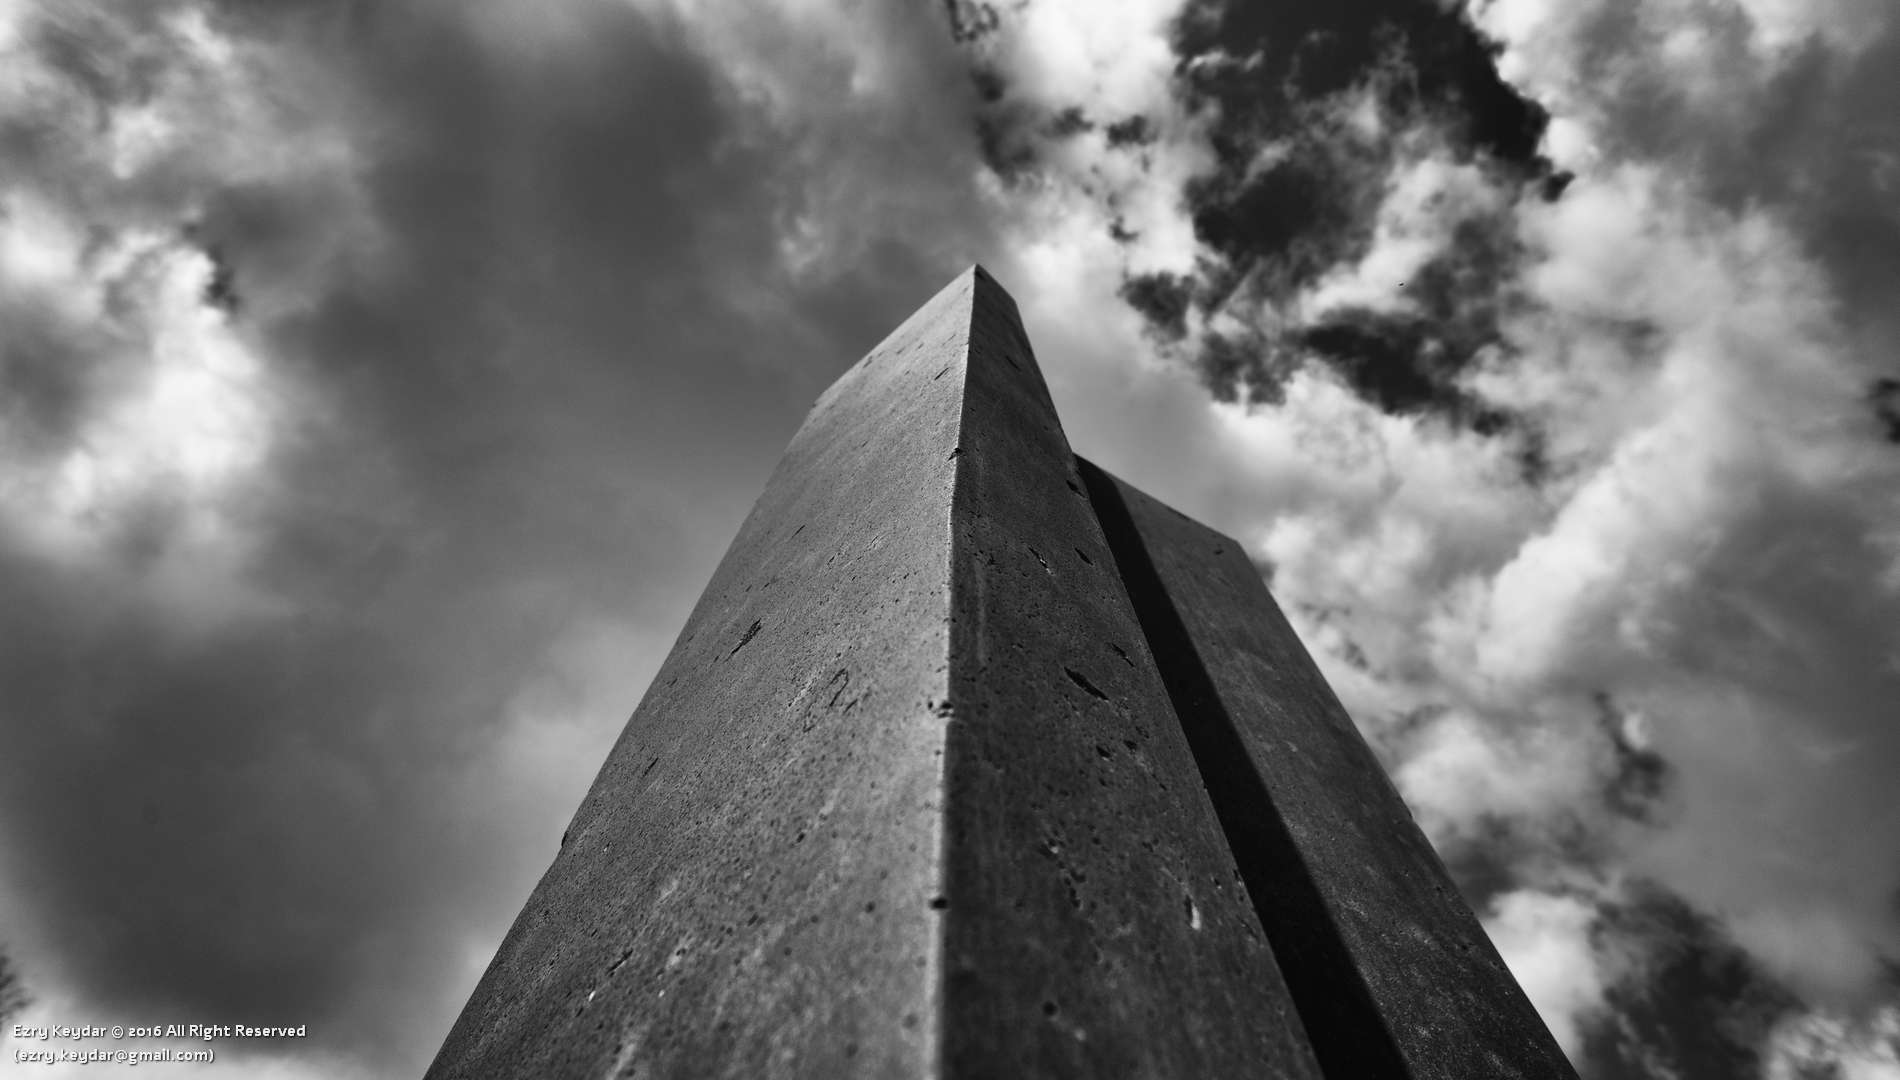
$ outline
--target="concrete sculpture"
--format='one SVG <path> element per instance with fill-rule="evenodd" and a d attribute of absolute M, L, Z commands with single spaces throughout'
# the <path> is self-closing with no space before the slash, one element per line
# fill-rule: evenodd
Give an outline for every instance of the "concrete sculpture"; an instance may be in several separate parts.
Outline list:
<path fill-rule="evenodd" d="M 1289 1080 L 1575 1076 L 1241 549 L 1071 454 L 1012 300 L 984 270 L 972 267 L 922 308 L 821 396 L 735 540 L 428 1074 L 440 1078 L 691 1077 L 1283 1077 Z"/>

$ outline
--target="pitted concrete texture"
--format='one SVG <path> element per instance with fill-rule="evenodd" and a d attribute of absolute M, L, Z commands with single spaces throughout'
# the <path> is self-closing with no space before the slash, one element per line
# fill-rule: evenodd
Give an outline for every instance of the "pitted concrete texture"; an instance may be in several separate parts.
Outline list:
<path fill-rule="evenodd" d="M 1010 298 L 975 267 L 927 304 L 825 392 L 800 430 L 579 809 L 555 860 L 521 912 L 430 1070 L 432 1078 L 701 1077 L 1317 1077 L 1315 1064 L 1086 499 Z"/>
<path fill-rule="evenodd" d="M 442 1078 L 928 1076 L 938 1060 L 938 971 L 941 781 L 949 659 L 950 517 L 973 279 L 965 274 L 916 313 L 820 397 L 740 531 L 575 816 L 559 853 L 520 914 L 428 1074 Z"/>
<path fill-rule="evenodd" d="M 963 412 L 960 464 L 955 491 L 950 655 L 952 712 L 946 770 L 944 1069 L 954 1077 L 1317 1077 L 1316 1069 L 1262 930 L 1253 912 L 1088 501 L 1012 301 L 979 272 Z"/>
<path fill-rule="evenodd" d="M 1161 672 L 1326 1075 L 1341 1078 L 1575 1078 L 1560 1049 L 1496 952 L 1388 778 L 1282 614 L 1240 545 L 1084 463 L 1084 480 Z"/>

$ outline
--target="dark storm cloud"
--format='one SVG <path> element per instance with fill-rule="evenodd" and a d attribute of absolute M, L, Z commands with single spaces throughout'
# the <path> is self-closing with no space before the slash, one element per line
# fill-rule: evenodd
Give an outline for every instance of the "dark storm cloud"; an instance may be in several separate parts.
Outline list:
<path fill-rule="evenodd" d="M 334 198 L 287 176 L 231 177 L 202 191 L 172 233 L 212 258 L 201 302 L 230 316 L 267 357 L 283 413 L 261 483 L 227 509 L 256 545 L 244 572 L 272 609 L 188 632 L 113 593 L 118 570 L 48 569 L 26 551 L 0 557 L 0 684 L 7 692 L 0 802 L 14 925 L 61 985 L 99 1012 L 311 1025 L 310 1054 L 346 1053 L 389 1075 L 418 1072 L 558 837 L 561 825 L 729 536 L 814 394 L 953 270 L 941 232 L 922 248 L 895 222 L 869 220 L 848 264 L 802 277 L 787 270 L 781 245 L 787 199 L 824 179 L 798 158 L 799 136 L 750 121 L 723 58 L 671 19 L 614 3 L 572 5 L 545 18 L 504 4 L 233 5 L 210 26 L 320 69 L 341 100 L 372 236 L 315 261 Z M 87 412 L 83 393 L 8 389 L 5 400 L 59 445 Z M 182 515 L 159 513 L 146 533 L 147 562 L 178 540 Z M 8 379 L 28 387 L 36 368 L 8 364 Z"/>
<path fill-rule="evenodd" d="M 1677 769 L 1668 759 L 1631 735 L 1629 728 L 1630 720 L 1608 692 L 1595 696 L 1599 709 L 1599 722 L 1611 749 L 1612 766 L 1608 771 L 1601 790 L 1606 802 L 1614 813 L 1647 824 L 1656 824 L 1666 815 Z"/>
<path fill-rule="evenodd" d="M 1777 1024 L 1802 1010 L 1801 1000 L 1766 973 L 1712 919 L 1650 882 L 1637 882 L 1627 899 L 1602 907 L 1591 932 L 1600 950 L 1638 957 L 1606 991 L 1610 1010 L 1584 1026 L 1581 1068 L 1589 1075 L 1609 1080 L 1640 1080 L 1661 1075 L 1688 1080 L 1717 1080 L 1762 1075 L 1768 1035 Z"/>
<path fill-rule="evenodd" d="M 1483 158 L 1504 182 L 1562 188 L 1536 151 L 1546 116 L 1499 79 L 1492 50 L 1459 14 L 1435 3 L 1356 2 L 1331 6 L 1210 2 L 1191 3 L 1174 22 L 1175 82 L 1183 110 L 1208 118 L 1213 168 L 1189 182 L 1182 196 L 1204 254 L 1193 272 L 1153 271 L 1130 275 L 1122 294 L 1167 346 L 1182 341 L 1190 312 L 1204 318 L 1228 308 L 1287 301 L 1326 271 L 1366 253 L 1388 173 L 1406 152 L 1393 137 L 1429 123 L 1461 158 Z M 1276 400 L 1284 380 L 1308 362 L 1328 363 L 1369 398 L 1394 411 L 1439 413 L 1485 432 L 1503 428 L 1504 417 L 1476 407 L 1451 381 L 1483 348 L 1498 343 L 1497 312 L 1510 253 L 1505 221 L 1465 221 L 1458 238 L 1409 285 L 1424 310 L 1399 315 L 1340 311 L 1282 338 L 1214 328 L 1195 336 L 1193 360 L 1216 397 Z M 1101 115 L 1097 103 L 1032 101 L 1014 92 L 1010 74 L 984 48 L 1007 28 L 995 5 L 945 0 L 955 39 L 970 50 L 980 105 L 976 119 L 986 164 L 1007 183 L 1034 178 L 1062 139 L 1101 127 L 1110 151 L 1137 153 L 1155 137 L 1149 117 Z M 1370 98 L 1386 134 L 1355 132 L 1347 115 L 1354 94 Z M 1110 232 L 1125 243 L 1138 238 L 1117 220 Z"/>
<path fill-rule="evenodd" d="M 1207 314 L 1240 300 L 1282 302 L 1333 267 L 1363 255 L 1371 242 L 1373 219 L 1396 148 L 1388 141 L 1349 131 L 1341 111 L 1350 95 L 1361 95 L 1378 110 L 1381 124 L 1402 131 L 1432 124 L 1460 155 L 1480 155 L 1523 184 L 1550 176 L 1537 151 L 1546 116 L 1499 79 L 1492 51 L 1458 14 L 1433 3 L 1364 2 L 1330 5 L 1258 5 L 1206 0 L 1189 5 L 1175 27 L 1179 85 L 1187 106 L 1215 117 L 1208 137 L 1218 165 L 1184 192 L 1197 237 L 1211 255 L 1189 281 L 1133 277 L 1124 295 L 1168 337 L 1179 337 L 1174 311 L 1185 299 Z M 1279 343 L 1280 356 L 1212 332 L 1197 361 L 1216 396 L 1275 398 L 1285 378 L 1310 359 L 1330 364 L 1367 397 L 1394 411 L 1430 410 L 1495 429 L 1501 419 L 1480 414 L 1450 383 L 1481 347 L 1496 342 L 1495 312 L 1503 239 L 1496 222 L 1465 224 L 1464 235 L 1407 287 L 1427 298 L 1423 312 L 1370 317 L 1343 310 Z"/>
<path fill-rule="evenodd" d="M 1889 377 L 1877 378 L 1868 396 L 1888 443 L 1900 445 L 1900 379 Z"/>
<path fill-rule="evenodd" d="M 1449 125 L 1459 146 L 1535 175 L 1544 169 L 1536 155 L 1546 116 L 1499 79 L 1491 50 L 1464 20 L 1440 4 L 1367 0 L 1331 5 L 1265 5 L 1196 0 L 1180 17 L 1175 42 L 1183 88 L 1193 104 L 1219 105 L 1219 117 L 1211 138 L 1221 169 L 1189 193 L 1198 235 L 1233 264 L 1231 272 L 1244 275 L 1257 260 L 1284 258 L 1283 249 L 1303 238 L 1328 245 L 1355 241 L 1356 214 L 1350 199 L 1350 163 L 1328 157 L 1337 151 L 1323 135 L 1272 168 L 1251 168 L 1262 144 L 1296 136 L 1314 138 L 1314 105 L 1349 91 L 1369 90 L 1398 126 L 1426 120 Z"/>
<path fill-rule="evenodd" d="M 1493 50 L 1459 15 L 1442 4 L 1359 0 L 1319 7 L 1231 3 L 1226 0 L 1192 0 L 1179 18 L 1174 44 L 1191 92 L 1221 102 L 1225 109 L 1215 139 L 1224 156 L 1243 161 L 1256 141 L 1290 133 L 1310 101 L 1373 83 L 1388 106 L 1405 116 L 1447 113 L 1466 142 L 1503 160 L 1532 168 L 1546 115 L 1498 78 Z"/>
<path fill-rule="evenodd" d="M 999 66 L 982 56 L 979 47 L 1002 30 L 1003 23 L 996 5 L 978 0 L 942 0 L 952 42 L 973 52 L 969 78 L 979 105 L 975 119 L 978 142 L 983 162 L 995 173 L 1006 180 L 1022 179 L 1033 170 L 1039 159 L 1040 144 L 1046 137 L 1063 138 L 1095 127 L 1079 102 L 1044 116 L 1047 110 L 1030 107 L 1009 98 L 1009 81 Z"/>

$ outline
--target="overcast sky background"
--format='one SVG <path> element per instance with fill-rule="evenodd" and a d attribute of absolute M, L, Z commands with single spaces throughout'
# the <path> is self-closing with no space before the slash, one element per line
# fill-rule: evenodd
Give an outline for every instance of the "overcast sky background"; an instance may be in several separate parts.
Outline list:
<path fill-rule="evenodd" d="M 1076 449 L 1245 542 L 1573 1061 L 1591 1078 L 1900 1078 L 1900 398 L 1900 13 L 1889 0 L 1355 0 L 1333 4 L 596 0 L 0 0 L 0 952 L 31 998 L 24 1021 L 305 1023 L 312 1036 L 282 1047 L 218 1044 L 226 1068 L 278 1079 L 419 1076 L 547 860 L 569 816 L 812 398 L 959 269 L 980 260 L 1014 293 Z"/>

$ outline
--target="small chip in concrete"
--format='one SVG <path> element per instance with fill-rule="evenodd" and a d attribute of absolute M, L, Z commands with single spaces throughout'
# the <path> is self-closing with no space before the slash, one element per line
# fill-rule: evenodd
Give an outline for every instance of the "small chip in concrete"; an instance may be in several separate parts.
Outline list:
<path fill-rule="evenodd" d="M 750 626 L 743 634 L 738 643 L 728 655 L 728 660 L 753 639 L 761 629 L 763 623 L 759 620 L 754 620 Z"/>
<path fill-rule="evenodd" d="M 1107 695 L 1097 687 L 1084 676 L 1072 669 L 1064 667 L 1065 672 L 1072 681 L 1086 692 L 1099 700 L 1107 700 Z"/>

